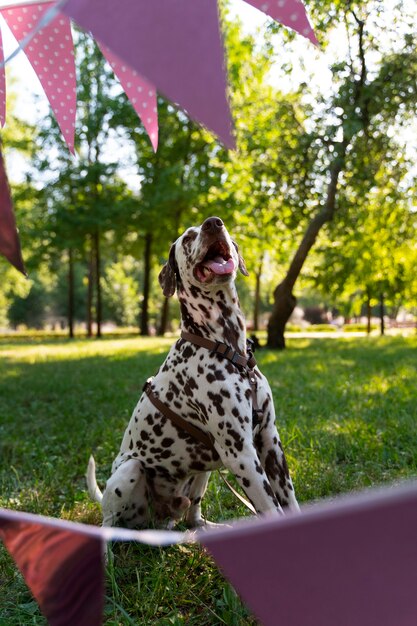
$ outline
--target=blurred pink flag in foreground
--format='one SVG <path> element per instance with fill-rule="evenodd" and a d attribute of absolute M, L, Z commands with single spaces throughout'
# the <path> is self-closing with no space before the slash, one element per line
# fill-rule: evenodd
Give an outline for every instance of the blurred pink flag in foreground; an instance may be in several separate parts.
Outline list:
<path fill-rule="evenodd" d="M 217 564 L 248 606 L 264 626 L 415 626 L 417 622 L 416 574 L 417 570 L 417 486 L 412 486 L 367 493 L 303 509 L 301 515 L 236 523 L 232 528 L 199 534 L 198 538 L 213 556 Z"/>
<path fill-rule="evenodd" d="M 56 0 L 44 0 L 23 2 L 18 0 L 0 3 L 0 13 L 10 28 L 31 64 L 48 98 L 62 133 L 71 152 L 74 153 L 74 143 L 76 112 L 76 75 L 70 18 L 59 12 Z M 132 69 L 105 46 L 101 46 L 102 50 L 149 134 L 153 146 L 156 151 L 158 141 L 158 124 L 156 102 L 156 89 Z M 0 124 L 4 126 L 6 113 L 6 94 L 5 69 L 3 65 L 0 69 Z M 0 64 L 4 61 L 2 42 L 0 30 Z"/>
<path fill-rule="evenodd" d="M 72 529 L 58 528 L 48 525 L 40 518 L 39 523 L 23 519 L 19 520 L 18 514 L 8 516 L 0 511 L 0 536 L 23 576 L 48 621 L 51 626 L 99 626 L 102 622 L 102 613 L 104 586 L 103 557 L 104 553 L 103 542 L 98 538 Z"/>
<path fill-rule="evenodd" d="M 61 9 L 81 27 L 92 32 L 95 37 L 134 70 L 153 84 L 166 96 L 188 112 L 191 117 L 203 124 L 218 135 L 227 146 L 233 147 L 232 124 L 226 93 L 226 79 L 224 53 L 219 24 L 217 2 L 213 0 L 151 0 L 120 0 L 116 3 L 112 0 L 67 0 Z"/>
<path fill-rule="evenodd" d="M 3 126 L 5 122 L 6 110 L 6 87 L 5 72 L 5 68 L 3 65 L 0 69 L 0 125 Z M 2 63 L 4 57 L 3 43 L 1 29 L 0 31 L 0 60 Z"/>
<path fill-rule="evenodd" d="M 13 211 L 13 206 L 3 156 L 0 148 L 0 253 L 17 269 L 25 275 L 26 273 L 22 257 L 20 243 Z"/>
<path fill-rule="evenodd" d="M 69 16 L 75 19 L 79 25 L 93 33 L 143 123 L 156 151 L 158 140 L 158 128 L 156 98 L 156 88 L 181 107 L 192 117 L 216 133 L 226 146 L 234 147 L 231 116 L 227 96 L 227 84 L 223 45 L 216 0 L 151 0 L 120 0 L 116 3 L 112 0 L 2 0 L 0 4 L 0 13 L 12 31 L 36 73 L 49 100 L 69 149 L 74 153 L 74 141 L 76 106 L 76 77 L 72 36 Z M 308 20 L 302 0 L 245 0 L 260 10 L 316 43 L 316 38 Z M 0 124 L 4 124 L 6 109 L 6 92 L 3 50 L 0 31 Z"/>

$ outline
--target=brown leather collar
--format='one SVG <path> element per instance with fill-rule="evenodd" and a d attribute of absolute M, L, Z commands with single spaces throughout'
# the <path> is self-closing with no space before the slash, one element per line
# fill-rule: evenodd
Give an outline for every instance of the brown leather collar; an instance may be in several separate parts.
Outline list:
<path fill-rule="evenodd" d="M 250 370 L 256 366 L 256 361 L 253 355 L 250 352 L 248 358 L 235 350 L 230 346 L 222 342 L 214 341 L 210 340 L 198 335 L 193 334 L 183 330 L 181 333 L 181 338 L 192 343 L 205 348 L 224 357 L 225 358 L 235 365 Z"/>

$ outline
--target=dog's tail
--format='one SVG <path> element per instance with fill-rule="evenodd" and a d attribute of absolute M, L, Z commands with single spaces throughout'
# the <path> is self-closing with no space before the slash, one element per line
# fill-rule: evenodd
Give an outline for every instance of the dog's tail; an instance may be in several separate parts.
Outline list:
<path fill-rule="evenodd" d="M 96 467 L 94 457 L 91 455 L 89 459 L 86 476 L 88 492 L 92 500 L 101 503 L 103 496 L 102 492 L 98 486 L 96 479 Z"/>

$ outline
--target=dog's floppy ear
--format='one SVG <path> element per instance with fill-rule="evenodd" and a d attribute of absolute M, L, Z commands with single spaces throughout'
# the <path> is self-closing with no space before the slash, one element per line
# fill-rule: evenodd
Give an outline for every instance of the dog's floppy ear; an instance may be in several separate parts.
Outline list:
<path fill-rule="evenodd" d="M 238 265 L 239 269 L 243 275 L 248 276 L 249 276 L 249 272 L 247 270 L 244 259 L 243 258 L 239 252 L 239 248 L 236 242 L 232 240 L 233 245 L 235 246 L 236 250 L 238 253 Z"/>
<path fill-rule="evenodd" d="M 170 249 L 168 261 L 163 267 L 158 277 L 161 286 L 165 297 L 171 297 L 175 293 L 177 281 L 177 275 L 178 267 L 175 258 L 175 244 L 173 244 Z"/>

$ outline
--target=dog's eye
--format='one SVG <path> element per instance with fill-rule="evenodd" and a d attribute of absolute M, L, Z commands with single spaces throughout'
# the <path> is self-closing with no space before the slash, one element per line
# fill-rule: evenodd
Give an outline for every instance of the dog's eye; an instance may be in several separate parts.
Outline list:
<path fill-rule="evenodd" d="M 183 243 L 189 243 L 187 242 L 191 241 L 192 237 L 189 235 L 187 235 L 183 237 Z"/>

